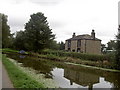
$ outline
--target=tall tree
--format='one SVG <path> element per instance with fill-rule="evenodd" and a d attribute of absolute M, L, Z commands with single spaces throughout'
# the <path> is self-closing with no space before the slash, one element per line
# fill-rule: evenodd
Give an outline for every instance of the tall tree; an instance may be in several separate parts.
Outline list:
<path fill-rule="evenodd" d="M 1 14 L 2 18 L 2 47 L 5 48 L 9 47 L 11 43 L 11 39 L 10 28 L 8 24 L 7 23 L 8 19 L 7 21 L 7 16 L 3 14 Z"/>
<path fill-rule="evenodd" d="M 119 25 L 117 38 L 117 44 L 116 51 L 116 55 L 115 68 L 120 70 L 120 25 Z"/>
<path fill-rule="evenodd" d="M 27 43 L 30 43 L 28 44 L 34 47 L 30 48 L 36 51 L 49 47 L 50 43 L 52 42 L 55 37 L 54 33 L 53 35 L 51 30 L 52 29 L 50 29 L 47 21 L 47 17 L 45 17 L 43 13 L 39 12 L 35 14 L 33 14 L 29 17 L 31 17 L 29 21 L 28 22 L 27 24 L 26 22 L 25 29 L 25 33 L 27 38 L 25 39 L 27 39 Z"/>

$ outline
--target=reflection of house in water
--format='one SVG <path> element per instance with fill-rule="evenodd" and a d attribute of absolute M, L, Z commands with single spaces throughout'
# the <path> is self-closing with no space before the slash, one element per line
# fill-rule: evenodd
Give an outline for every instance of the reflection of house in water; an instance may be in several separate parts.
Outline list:
<path fill-rule="evenodd" d="M 92 88 L 93 86 L 93 84 L 98 83 L 99 83 L 99 76 L 91 73 L 83 72 L 85 71 L 79 72 L 68 69 L 64 69 L 64 77 L 70 80 L 70 84 L 72 85 L 73 83 L 74 82 L 80 85 L 85 86 L 89 86 L 89 88 Z"/>

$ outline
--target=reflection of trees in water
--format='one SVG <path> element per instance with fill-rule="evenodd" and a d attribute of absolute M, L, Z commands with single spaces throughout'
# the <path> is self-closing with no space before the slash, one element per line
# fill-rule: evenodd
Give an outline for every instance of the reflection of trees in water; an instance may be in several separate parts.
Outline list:
<path fill-rule="evenodd" d="M 37 70 L 37 73 L 41 73 L 45 74 L 45 78 L 46 77 L 52 78 L 52 73 L 49 71 L 52 71 L 52 68 L 46 60 L 43 60 L 38 58 L 26 56 L 24 58 L 20 58 L 20 55 L 18 54 L 14 55 L 16 54 L 12 55 L 14 54 L 9 54 L 8 57 L 12 58 L 19 62 L 20 63 L 22 63 L 24 67 L 29 67 L 35 69 L 33 70 Z"/>
<path fill-rule="evenodd" d="M 105 81 L 107 81 L 111 83 L 113 83 L 113 88 L 120 88 L 120 77 L 119 79 L 120 73 L 111 72 L 100 70 L 96 70 L 83 67 L 72 65 L 67 65 L 67 67 L 64 71 L 64 77 L 69 79 L 70 80 L 70 84 L 72 84 L 72 82 L 74 82 L 80 85 L 85 86 L 89 86 L 89 88 L 92 88 L 93 84 L 98 83 L 99 81 L 99 77 L 104 77 L 105 79 Z"/>

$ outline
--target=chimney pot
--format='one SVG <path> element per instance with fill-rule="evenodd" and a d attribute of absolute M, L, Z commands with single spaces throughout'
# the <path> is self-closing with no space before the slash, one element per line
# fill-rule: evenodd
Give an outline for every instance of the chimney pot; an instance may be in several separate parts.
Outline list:
<path fill-rule="evenodd" d="M 74 32 L 72 36 L 74 38 L 76 36 Z"/>
<path fill-rule="evenodd" d="M 93 29 L 91 33 L 92 38 L 95 39 L 95 30 Z"/>

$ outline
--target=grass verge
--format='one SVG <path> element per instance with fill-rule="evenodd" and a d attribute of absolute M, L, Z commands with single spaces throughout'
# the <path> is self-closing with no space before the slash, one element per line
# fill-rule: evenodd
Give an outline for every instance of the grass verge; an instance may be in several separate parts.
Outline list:
<path fill-rule="evenodd" d="M 17 88 L 44 88 L 44 86 L 40 83 L 36 81 L 31 78 L 25 73 L 23 72 L 16 66 L 10 61 L 7 59 L 5 55 L 2 56 L 2 61 L 6 68 L 9 76 L 12 82 L 14 87 Z"/>
<path fill-rule="evenodd" d="M 120 70 L 110 69 L 98 67 L 85 65 L 81 64 L 78 64 L 66 62 L 64 63 L 74 65 L 79 65 L 83 67 L 93 68 L 94 69 L 98 69 L 99 70 L 100 69 L 101 70 L 113 72 L 120 72 Z"/>
<path fill-rule="evenodd" d="M 0 49 L 1 52 L 6 53 L 19 53 L 19 51 L 18 50 L 14 50 L 9 48 L 2 48 L 4 49 Z M 28 52 L 25 52 L 25 54 L 28 54 Z"/>
<path fill-rule="evenodd" d="M 4 49 L 0 49 L 0 51 L 5 52 L 11 52 L 18 53 L 18 51 L 16 50 L 11 49 L 7 48 L 2 48 Z"/>

